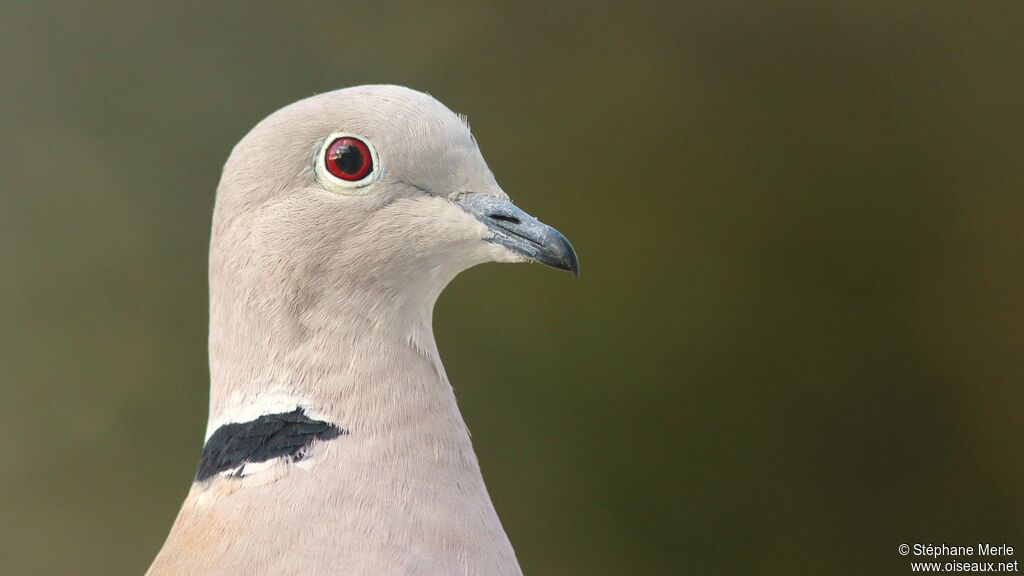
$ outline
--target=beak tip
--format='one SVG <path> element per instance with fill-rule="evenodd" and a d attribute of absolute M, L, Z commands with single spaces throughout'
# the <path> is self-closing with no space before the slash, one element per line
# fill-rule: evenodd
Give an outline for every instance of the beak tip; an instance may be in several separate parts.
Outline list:
<path fill-rule="evenodd" d="M 563 235 L 555 230 L 555 234 L 559 238 L 561 246 L 556 251 L 558 261 L 556 267 L 572 273 L 575 278 L 579 278 L 580 273 L 580 269 L 578 257 L 570 241 Z"/>
<path fill-rule="evenodd" d="M 571 254 L 569 260 L 567 270 L 571 272 L 575 278 L 579 278 L 580 274 L 580 269 L 578 259 L 574 251 L 569 253 Z"/>

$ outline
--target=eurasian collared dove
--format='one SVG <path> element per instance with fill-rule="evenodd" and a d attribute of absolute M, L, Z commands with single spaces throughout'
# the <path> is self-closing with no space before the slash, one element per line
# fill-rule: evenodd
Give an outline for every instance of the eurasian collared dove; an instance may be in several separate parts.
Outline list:
<path fill-rule="evenodd" d="M 210 253 L 210 340 L 211 398 L 206 440 L 196 478 L 166 541 L 147 574 L 151 576 L 460 574 L 489 576 L 522 573 L 488 495 L 472 445 L 436 348 L 431 321 L 433 305 L 442 290 L 459 272 L 485 261 L 535 261 L 578 273 L 577 257 L 566 237 L 514 206 L 493 178 L 465 121 L 430 96 L 398 86 L 361 86 L 318 95 L 283 108 L 259 123 L 230 153 L 217 193 Z"/>

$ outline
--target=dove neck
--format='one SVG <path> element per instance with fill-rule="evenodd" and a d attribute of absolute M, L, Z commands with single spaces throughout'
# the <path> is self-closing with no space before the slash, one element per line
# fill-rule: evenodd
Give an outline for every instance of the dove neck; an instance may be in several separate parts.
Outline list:
<path fill-rule="evenodd" d="M 436 295 L 419 301 L 391 302 L 389 314 L 353 298 L 328 298 L 329 305 L 274 315 L 241 299 L 215 299 L 211 311 L 211 413 L 208 435 L 226 422 L 252 420 L 254 413 L 281 414 L 302 406 L 310 418 L 337 426 L 346 432 L 314 447 L 309 473 L 330 505 L 316 510 L 312 515 L 333 514 L 336 509 L 361 509 L 367 514 L 348 516 L 337 529 L 339 534 L 365 534 L 369 530 L 383 530 L 398 551 L 416 547 L 436 551 L 446 550 L 450 542 L 461 542 L 461 551 L 491 567 L 480 574 L 521 574 L 483 480 L 470 438 L 437 351 L 430 320 Z M 362 517 L 374 519 L 370 528 L 357 526 Z"/>
<path fill-rule="evenodd" d="M 405 290 L 407 297 L 382 303 L 356 297 L 355 286 L 347 296 L 335 293 L 303 301 L 290 300 L 268 305 L 267 300 L 212 294 L 210 344 L 211 392 L 207 437 L 226 422 L 244 422 L 264 414 L 276 414 L 302 407 L 311 417 L 326 420 L 350 432 L 341 441 L 357 444 L 359 437 L 369 439 L 387 457 L 421 456 L 425 451 L 476 468 L 470 440 L 442 364 L 432 332 L 432 310 L 440 290 Z"/>

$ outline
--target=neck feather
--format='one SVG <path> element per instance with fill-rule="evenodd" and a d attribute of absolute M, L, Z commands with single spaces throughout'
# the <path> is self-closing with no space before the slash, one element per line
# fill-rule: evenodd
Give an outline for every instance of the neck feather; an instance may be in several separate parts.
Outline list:
<path fill-rule="evenodd" d="M 357 295 L 372 292 L 353 285 L 345 298 L 335 293 L 291 300 L 247 297 L 232 289 L 211 291 L 211 394 L 207 438 L 223 424 L 248 421 L 265 414 L 282 413 L 302 407 L 311 417 L 332 422 L 358 437 L 372 438 L 381 449 L 380 458 L 411 456 L 426 450 L 475 466 L 469 436 L 441 362 L 432 331 L 432 310 L 440 289 L 405 290 L 403 298 L 380 301 L 380 294 L 400 294 L 385 287 L 373 292 L 379 300 L 375 303 Z"/>

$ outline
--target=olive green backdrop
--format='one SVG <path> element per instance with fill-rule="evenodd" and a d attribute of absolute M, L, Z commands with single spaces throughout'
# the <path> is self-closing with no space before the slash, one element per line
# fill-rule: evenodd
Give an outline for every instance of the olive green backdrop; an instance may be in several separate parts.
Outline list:
<path fill-rule="evenodd" d="M 676 2 L 667 4 L 508 2 L 76 3 L 1 1 L 0 17 L 0 574 L 141 575 L 162 542 L 193 475 L 206 419 L 206 250 L 214 190 L 230 148 L 252 125 L 280 106 L 314 93 L 362 83 L 395 82 L 429 92 L 469 119 L 498 181 L 519 204 L 568 234 L 581 256 L 581 279 L 535 266 L 486 265 L 465 273 L 443 294 L 435 312 L 436 333 L 497 507 L 527 574 L 906 574 L 898 544 L 1005 542 L 1024 550 L 1024 250 L 1024 4 L 1017 2 Z"/>

